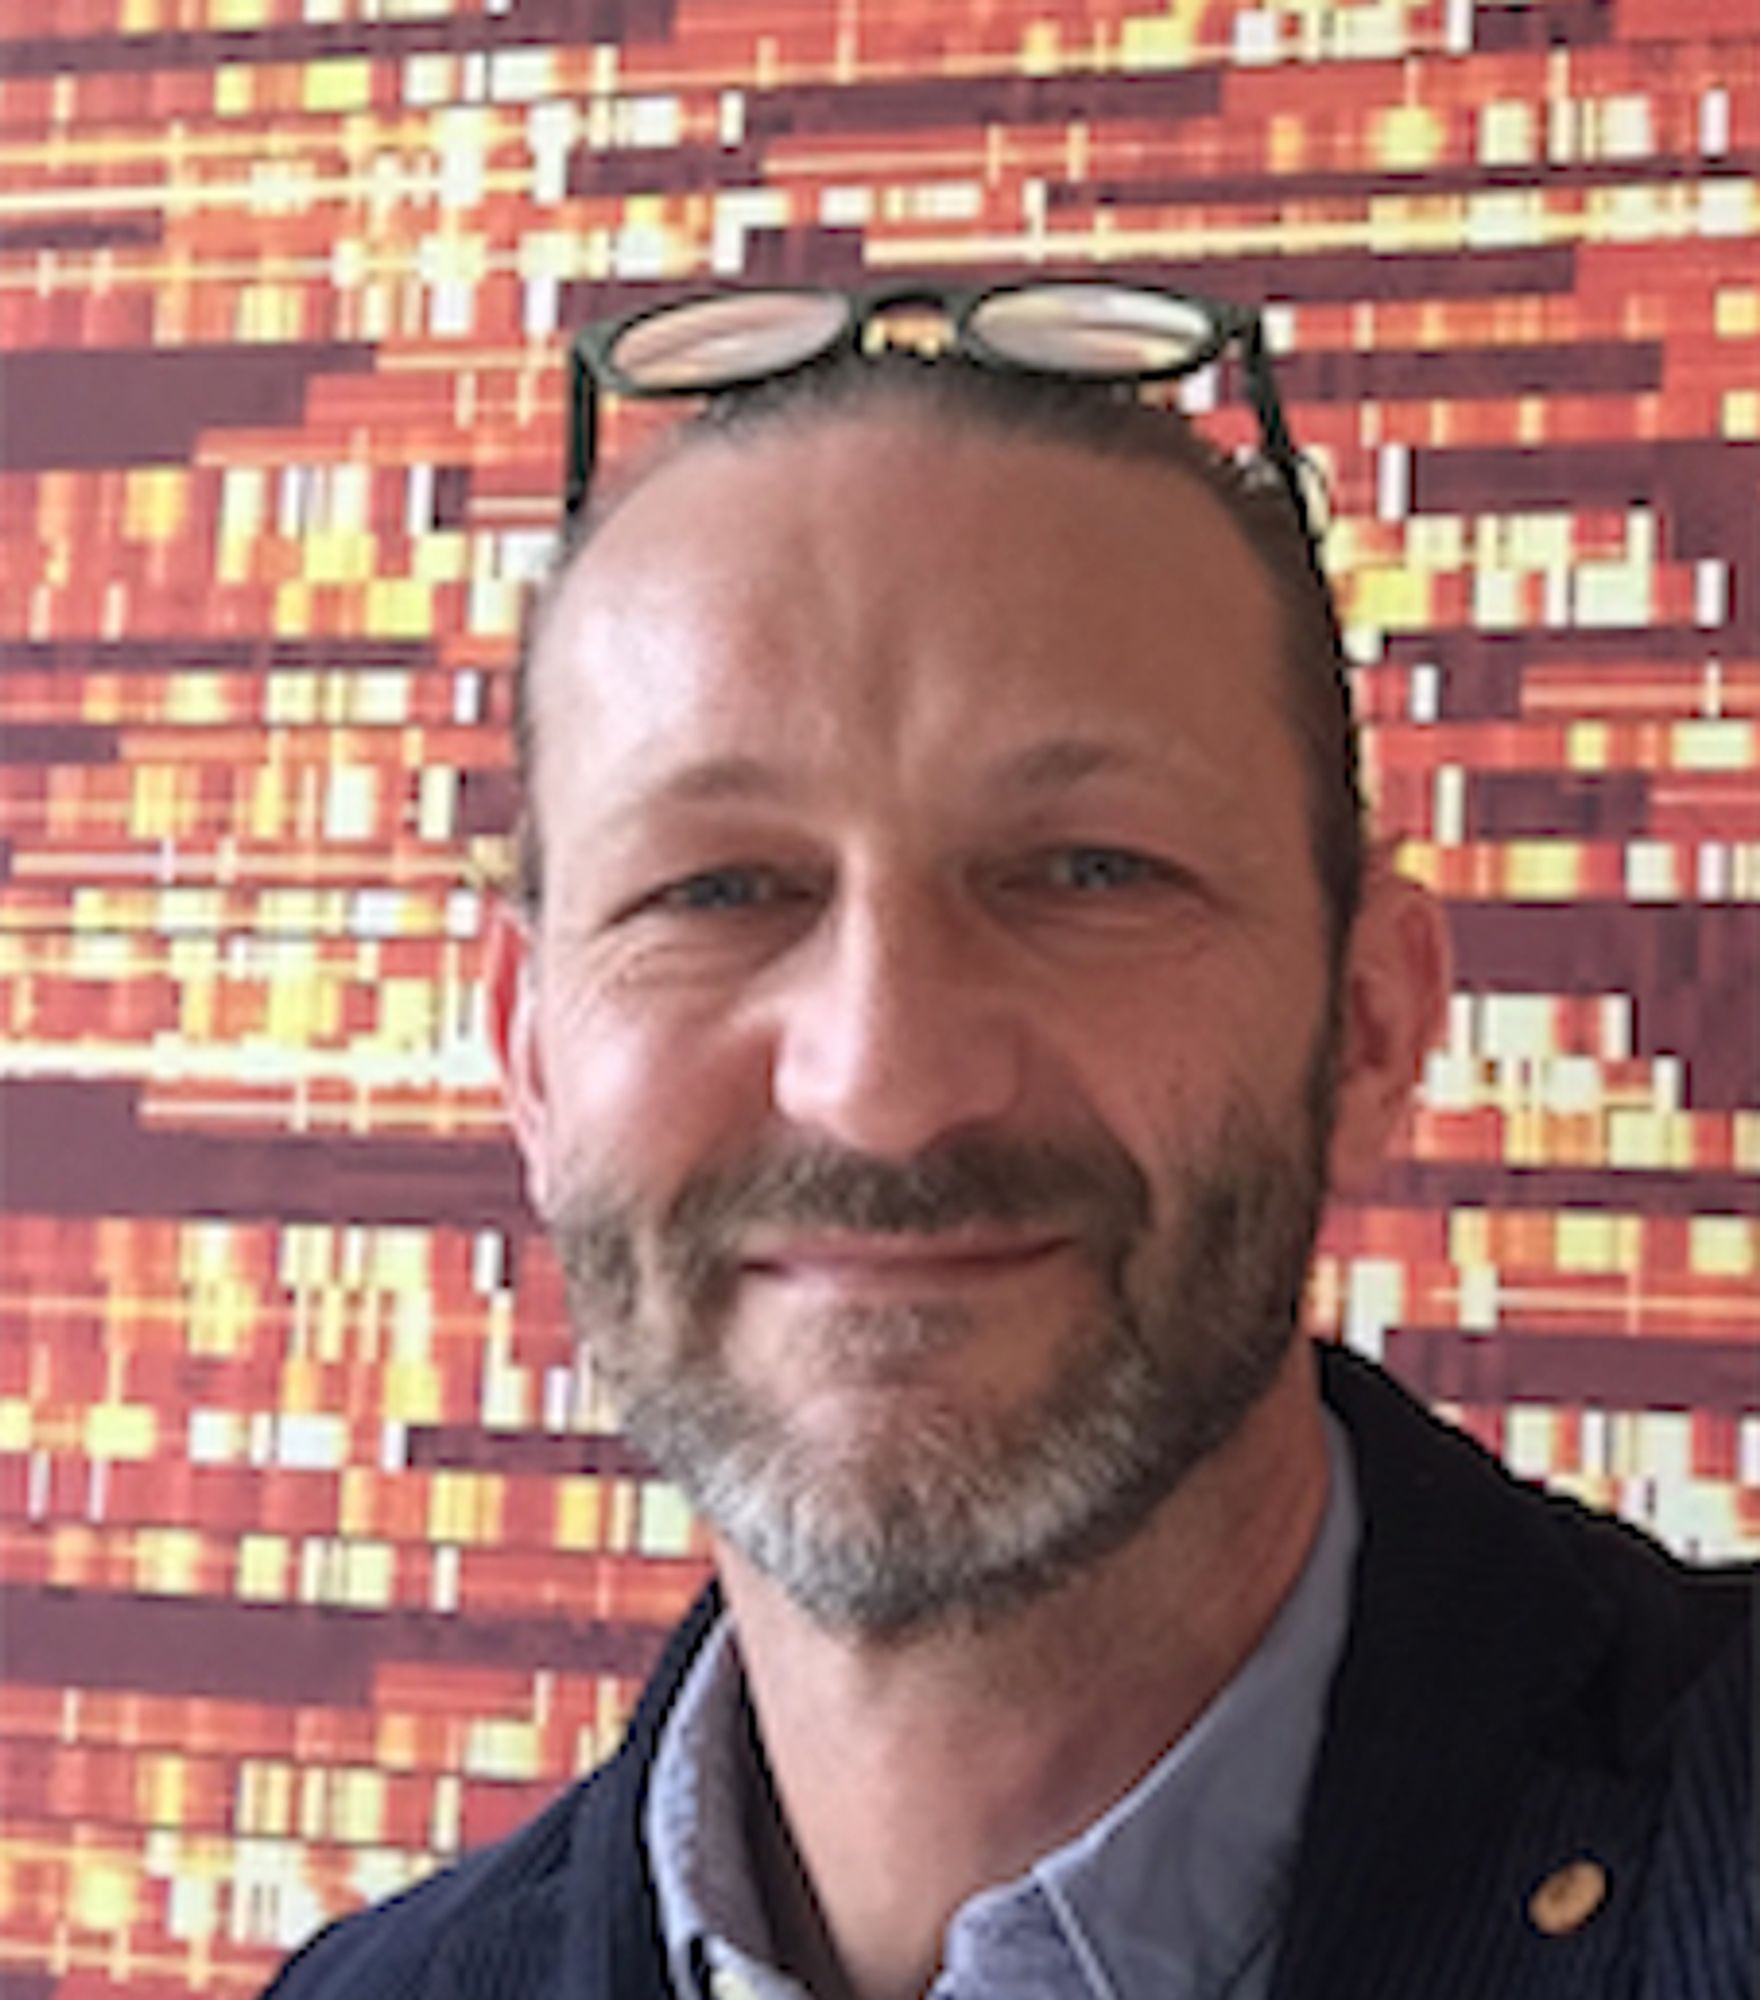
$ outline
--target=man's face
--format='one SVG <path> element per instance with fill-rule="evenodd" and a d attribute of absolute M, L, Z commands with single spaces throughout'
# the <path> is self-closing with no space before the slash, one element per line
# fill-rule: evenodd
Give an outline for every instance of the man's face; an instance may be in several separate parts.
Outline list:
<path fill-rule="evenodd" d="M 1165 471 L 881 412 L 689 451 L 642 486 L 603 529 L 556 599 L 537 672 L 535 801 L 546 855 L 543 912 L 504 957 L 497 1008 L 530 1186 L 563 1260 L 576 1325 L 636 1441 L 733 1545 L 824 1623 L 880 1637 L 1013 1604 L 1128 1537 L 1259 1397 L 1284 1358 L 1322 1196 L 1332 1015 L 1299 757 L 1278 705 L 1275 609 L 1253 558 L 1213 500 Z"/>

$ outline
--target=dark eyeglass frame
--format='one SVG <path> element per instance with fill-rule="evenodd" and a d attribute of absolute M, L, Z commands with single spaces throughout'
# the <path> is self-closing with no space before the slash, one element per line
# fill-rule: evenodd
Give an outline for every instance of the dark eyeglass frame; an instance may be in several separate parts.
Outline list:
<path fill-rule="evenodd" d="M 575 334 L 569 348 L 569 432 L 564 504 L 565 521 L 573 522 L 586 505 L 597 461 L 600 392 L 636 399 L 708 398 L 806 371 L 837 353 L 859 351 L 869 328 L 886 313 L 928 307 L 946 320 L 952 350 L 973 363 L 1002 372 L 1107 385 L 1174 380 L 1196 373 L 1238 345 L 1247 397 L 1258 423 L 1262 455 L 1285 487 L 1315 564 L 1319 559 L 1319 533 L 1303 484 L 1303 459 L 1295 446 L 1277 389 L 1260 312 L 1209 295 L 1139 282 L 1099 278 L 1050 276 L 970 288 L 913 280 L 853 289 L 787 285 L 720 288 L 680 297 L 586 325 Z M 1015 358 L 986 341 L 974 322 L 981 308 L 1003 299 L 1050 289 L 1140 294 L 1194 309 L 1209 319 L 1210 333 L 1173 364 L 1108 370 L 1038 365 Z M 634 329 L 712 302 L 769 296 L 840 301 L 843 316 L 818 345 L 782 365 L 735 371 L 678 384 L 657 384 L 629 375 L 615 362 L 616 349 Z"/>

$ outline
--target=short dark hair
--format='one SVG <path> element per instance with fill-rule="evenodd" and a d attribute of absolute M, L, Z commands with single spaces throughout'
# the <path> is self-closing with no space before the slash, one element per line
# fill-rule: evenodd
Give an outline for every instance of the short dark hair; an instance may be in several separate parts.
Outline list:
<path fill-rule="evenodd" d="M 840 417 L 897 409 L 1015 439 L 1064 444 L 1102 456 L 1159 466 L 1195 481 L 1214 498 L 1245 538 L 1273 592 L 1279 618 L 1284 706 L 1304 761 L 1312 852 L 1327 912 L 1329 952 L 1336 973 L 1360 901 L 1365 860 L 1364 812 L 1356 726 L 1338 616 L 1317 552 L 1280 476 L 1264 460 L 1237 460 L 1202 435 L 1178 411 L 1147 402 L 1138 388 L 988 368 L 951 355 L 928 357 L 893 350 L 873 356 L 845 353 L 747 389 L 723 392 L 670 431 L 629 477 L 603 492 L 569 524 L 550 570 L 528 607 L 516 666 L 513 727 L 520 800 L 512 894 L 529 912 L 542 900 L 543 854 L 534 796 L 534 661 L 560 584 L 603 523 L 662 466 L 713 439 L 731 444 Z"/>

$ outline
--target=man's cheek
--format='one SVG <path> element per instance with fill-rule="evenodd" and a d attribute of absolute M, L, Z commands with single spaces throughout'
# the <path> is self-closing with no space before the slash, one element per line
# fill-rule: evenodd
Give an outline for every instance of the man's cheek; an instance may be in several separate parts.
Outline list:
<path fill-rule="evenodd" d="M 618 1010 L 577 1003 L 557 1010 L 547 1024 L 545 1069 L 556 1135 L 571 1152 L 597 1155 L 607 1168 L 617 1165 L 612 1145 L 636 1137 L 661 1137 L 676 1118 L 682 1063 L 666 1061 L 666 1048 L 651 1028 L 632 1022 Z"/>

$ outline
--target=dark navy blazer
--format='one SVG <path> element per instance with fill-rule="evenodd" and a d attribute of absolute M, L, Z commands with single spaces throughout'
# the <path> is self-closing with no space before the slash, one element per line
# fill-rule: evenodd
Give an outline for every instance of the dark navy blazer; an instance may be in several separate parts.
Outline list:
<path fill-rule="evenodd" d="M 1756 1571 L 1683 1567 L 1635 1531 L 1516 1482 L 1470 1440 L 1434 1419 L 1381 1372 L 1338 1348 L 1320 1349 L 1324 1394 L 1352 1437 L 1364 1517 L 1350 1624 L 1303 1824 L 1272 2000 L 1751 2000 L 1756 1993 L 1754 1764 Z M 671 2000 L 640 1833 L 644 1787 L 664 1714 L 719 1604 L 707 1592 L 674 1635 L 615 1758 L 510 1839 L 322 1932 L 286 1965 L 269 1992 L 286 2000 Z M 1574 1861 L 1595 1863 L 1606 1895 L 1574 1928 L 1540 1929 L 1529 1912 L 1536 1888 Z"/>

